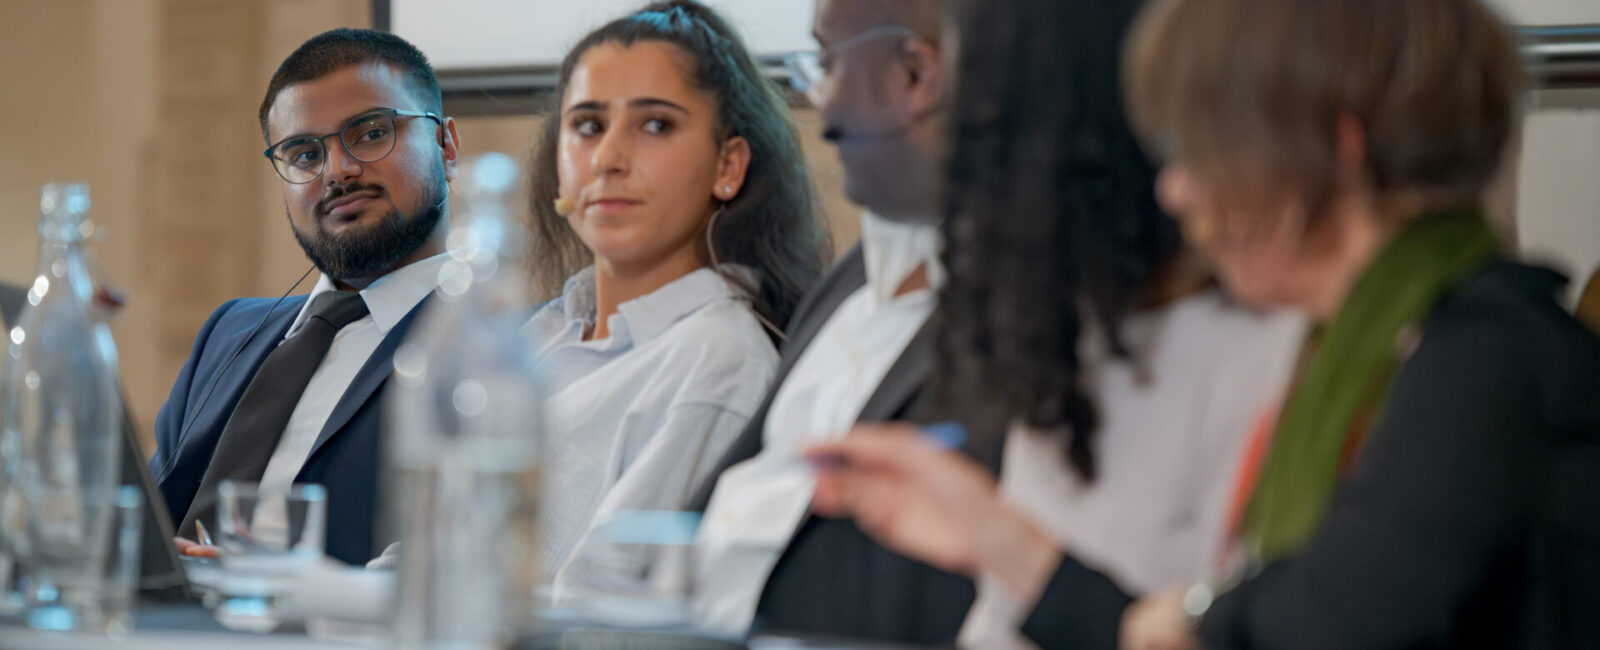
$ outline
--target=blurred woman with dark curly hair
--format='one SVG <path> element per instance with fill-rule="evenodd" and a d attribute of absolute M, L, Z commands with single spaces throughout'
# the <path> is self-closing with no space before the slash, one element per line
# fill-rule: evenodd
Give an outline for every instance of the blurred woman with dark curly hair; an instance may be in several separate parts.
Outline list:
<path fill-rule="evenodd" d="M 1017 632 L 1027 612 L 988 561 L 1029 562 L 1027 555 L 988 558 L 984 534 L 1023 530 L 998 514 L 1023 517 L 1046 544 L 1043 563 L 1061 546 L 1113 576 L 1120 586 L 1138 594 L 1207 575 L 1221 549 L 1232 476 L 1253 423 L 1267 415 L 1283 392 L 1304 332 L 1303 318 L 1242 308 L 1224 296 L 1192 253 L 1184 251 L 1179 228 L 1154 204 L 1155 167 L 1146 159 L 1122 113 L 1117 83 L 1118 45 L 1138 3 L 1118 2 L 965 2 L 957 19 L 960 39 L 945 209 L 947 282 L 938 311 L 940 362 L 934 386 L 949 415 L 974 432 L 1007 431 L 999 486 L 980 468 L 898 426 L 859 428 L 840 449 L 874 449 L 904 461 L 905 470 L 965 478 L 987 498 L 968 500 L 973 518 L 955 529 L 897 537 L 897 527 L 925 509 L 874 510 L 870 494 L 839 488 L 861 464 L 824 472 L 813 504 L 823 513 L 854 515 L 859 526 L 912 556 L 977 579 L 979 595 L 960 638 L 966 646 L 1025 647 Z"/>

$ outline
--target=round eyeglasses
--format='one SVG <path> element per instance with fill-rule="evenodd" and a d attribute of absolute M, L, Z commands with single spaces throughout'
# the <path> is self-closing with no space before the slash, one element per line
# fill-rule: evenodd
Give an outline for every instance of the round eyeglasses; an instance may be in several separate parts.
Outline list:
<path fill-rule="evenodd" d="M 336 138 L 347 154 L 361 162 L 371 163 L 383 159 L 394 150 L 396 139 L 396 123 L 398 119 L 418 117 L 431 119 L 442 126 L 442 119 L 437 114 L 388 108 L 373 110 L 354 119 L 340 131 L 320 136 L 299 135 L 287 138 L 267 148 L 263 153 L 272 163 L 275 170 L 284 181 L 293 184 L 310 183 L 322 174 L 327 156 L 326 141 Z"/>

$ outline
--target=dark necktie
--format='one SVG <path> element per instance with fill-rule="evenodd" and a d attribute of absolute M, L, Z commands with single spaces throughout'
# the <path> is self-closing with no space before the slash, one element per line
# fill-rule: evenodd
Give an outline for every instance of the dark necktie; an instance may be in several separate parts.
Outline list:
<path fill-rule="evenodd" d="M 358 293 L 347 291 L 328 291 L 317 296 L 312 302 L 308 317 L 297 334 L 278 345 L 266 358 L 238 402 L 220 437 L 210 463 L 179 529 L 180 535 L 194 535 L 193 522 L 203 518 L 209 521 L 215 509 L 217 486 L 224 480 L 255 482 L 259 481 L 306 387 L 327 353 L 335 336 L 340 329 L 368 314 L 368 308 Z"/>

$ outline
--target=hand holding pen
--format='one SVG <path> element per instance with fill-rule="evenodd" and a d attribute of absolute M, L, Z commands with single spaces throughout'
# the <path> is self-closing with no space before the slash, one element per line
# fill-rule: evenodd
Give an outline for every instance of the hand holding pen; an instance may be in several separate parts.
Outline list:
<path fill-rule="evenodd" d="M 191 540 L 181 537 L 175 537 L 174 542 L 180 555 L 188 557 L 217 558 L 221 556 L 221 549 L 214 545 L 207 529 L 203 523 L 197 520 L 195 524 L 196 528 L 196 540 Z"/>
<path fill-rule="evenodd" d="M 1036 598 L 1061 557 L 1051 539 L 1001 499 L 992 473 L 958 450 L 966 441 L 965 429 L 955 423 L 918 426 L 902 423 L 860 424 L 839 441 L 813 447 L 805 453 L 818 469 L 812 507 L 821 516 L 853 518 L 857 526 L 888 548 L 951 572 L 974 575 L 981 571 L 992 572 L 1022 598 Z"/>

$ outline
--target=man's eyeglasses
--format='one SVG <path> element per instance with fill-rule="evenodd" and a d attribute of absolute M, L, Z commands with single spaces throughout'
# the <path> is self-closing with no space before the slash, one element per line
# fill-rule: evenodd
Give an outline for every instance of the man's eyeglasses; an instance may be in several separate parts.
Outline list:
<path fill-rule="evenodd" d="M 442 118 L 431 112 L 418 112 L 387 108 L 372 111 L 354 119 L 341 131 L 320 136 L 291 136 L 267 148 L 263 153 L 272 163 L 279 176 L 290 184 L 304 184 L 312 181 L 322 174 L 327 156 L 326 141 L 336 138 L 347 153 L 358 161 L 369 163 L 383 159 L 394 150 L 396 139 L 396 121 L 402 118 L 422 117 L 430 119 L 442 126 Z"/>
<path fill-rule="evenodd" d="M 789 82 L 792 88 L 806 96 L 815 106 L 821 103 L 818 89 L 834 59 L 851 49 L 864 43 L 887 37 L 910 38 L 922 38 L 921 34 L 906 26 L 890 24 L 872 28 L 816 51 L 790 53 L 783 59 L 789 75 Z"/>

